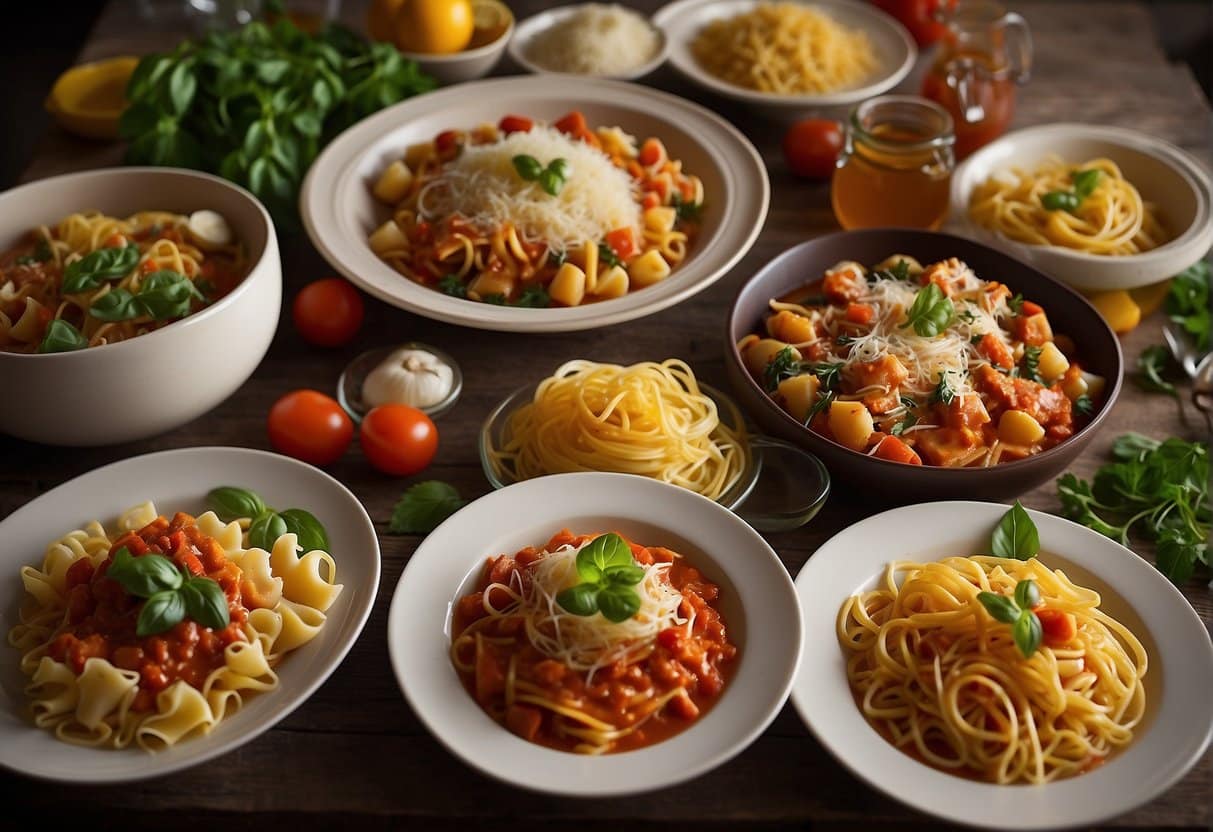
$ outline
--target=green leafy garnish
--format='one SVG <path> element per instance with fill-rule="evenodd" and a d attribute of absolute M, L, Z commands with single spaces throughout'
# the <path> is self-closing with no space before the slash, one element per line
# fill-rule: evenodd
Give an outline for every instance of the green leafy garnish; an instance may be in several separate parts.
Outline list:
<path fill-rule="evenodd" d="M 14 265 L 19 266 L 27 266 L 32 265 L 38 262 L 36 258 L 32 255 L 23 255 L 18 257 L 14 261 Z"/>
<path fill-rule="evenodd" d="M 1043 634 L 1040 622 L 1033 609 L 1040 601 L 1040 593 L 1033 580 L 1028 579 L 1017 582 L 1014 592 L 1014 598 L 985 591 L 978 593 L 977 597 L 990 615 L 997 621 L 1011 625 L 1013 639 L 1024 658 L 1030 658 L 1039 648 Z"/>
<path fill-rule="evenodd" d="M 546 308 L 550 306 L 550 296 L 543 286 L 534 284 L 526 287 L 520 295 L 513 305 L 517 307 L 532 308 Z"/>
<path fill-rule="evenodd" d="M 930 403 L 940 403 L 946 406 L 951 404 L 956 395 L 956 391 L 949 379 L 949 373 L 945 371 L 940 373 L 937 384 L 930 396 Z"/>
<path fill-rule="evenodd" d="M 250 546 L 266 550 L 271 550 L 278 538 L 287 533 L 287 524 L 280 514 L 272 510 L 268 509 L 252 519 L 248 531 L 249 542 Z"/>
<path fill-rule="evenodd" d="M 449 274 L 441 278 L 438 284 L 438 289 L 445 294 L 455 297 L 467 299 L 467 286 L 459 277 L 453 274 Z"/>
<path fill-rule="evenodd" d="M 1018 316 L 1022 314 L 1022 309 L 1025 299 L 1021 293 L 1017 293 L 1007 301 L 1008 307 L 1013 315 Z"/>
<path fill-rule="evenodd" d="M 38 262 L 46 262 L 52 259 L 53 253 L 48 239 L 40 236 L 37 241 L 33 253 L 34 259 Z"/>
<path fill-rule="evenodd" d="M 618 623 L 632 617 L 641 607 L 641 598 L 632 587 L 644 580 L 645 570 L 635 562 L 630 547 L 618 534 L 608 533 L 596 538 L 580 550 L 576 557 L 576 567 L 581 583 L 557 593 L 556 602 L 568 612 L 580 616 L 590 616 L 600 611 L 607 620 Z"/>
<path fill-rule="evenodd" d="M 481 302 L 493 305 L 503 306 L 507 305 L 507 300 L 504 294 L 498 293 L 494 293 L 485 295 L 480 298 Z"/>
<path fill-rule="evenodd" d="M 810 424 L 815 416 L 829 408 L 835 399 L 836 395 L 833 391 L 824 390 L 819 393 L 818 398 L 808 410 L 804 420 L 805 425 Z"/>
<path fill-rule="evenodd" d="M 1133 377 L 1139 387 L 1147 392 L 1156 392 L 1178 398 L 1178 392 L 1174 384 L 1167 378 L 1176 374 L 1173 358 L 1167 347 L 1160 345 L 1154 345 L 1144 349 L 1139 356 L 1137 364 L 1137 372 Z"/>
<path fill-rule="evenodd" d="M 1040 546 L 1038 530 L 1031 518 L 1017 499 L 1012 507 L 1006 512 L 995 529 L 991 541 L 991 554 L 998 557 L 1027 560 L 1037 555 Z"/>
<path fill-rule="evenodd" d="M 160 321 L 183 317 L 189 313 L 194 300 L 206 300 L 191 280 L 183 274 L 169 270 L 159 270 L 145 277 L 135 293 L 120 288 L 111 290 L 94 301 L 89 309 L 89 315 L 104 321 L 122 321 L 144 316 Z"/>
<path fill-rule="evenodd" d="M 79 350 L 87 347 L 87 341 L 75 326 L 62 319 L 54 319 L 49 324 L 37 351 L 39 353 L 55 353 Z"/>
<path fill-rule="evenodd" d="M 454 487 L 442 481 L 426 481 L 412 486 L 406 490 L 393 509 L 388 528 L 390 534 L 427 534 L 466 504 Z"/>
<path fill-rule="evenodd" d="M 1022 362 L 1021 377 L 1034 382 L 1041 383 L 1041 379 L 1039 375 L 1039 363 L 1042 347 L 1038 346 L 1026 345 L 1023 353 Z"/>
<path fill-rule="evenodd" d="M 890 428 L 889 433 L 894 436 L 900 436 L 909 428 L 915 425 L 919 420 L 917 415 L 912 412 L 907 412 L 901 419 Z"/>
<path fill-rule="evenodd" d="M 695 222 L 699 221 L 702 211 L 702 203 L 683 200 L 680 194 L 675 193 L 670 196 L 670 206 L 675 209 L 677 218 L 684 221 Z"/>
<path fill-rule="evenodd" d="M 843 362 L 830 363 L 826 362 L 812 362 L 802 365 L 805 369 L 817 376 L 823 389 L 834 391 L 839 384 L 841 371 L 844 366 Z"/>
<path fill-rule="evenodd" d="M 512 158 L 513 165 L 520 178 L 526 181 L 537 181 L 542 189 L 551 196 L 557 196 L 564 185 L 571 171 L 567 160 L 560 158 L 553 159 L 545 168 L 535 157 L 526 154 L 519 154 Z"/>
<path fill-rule="evenodd" d="M 1209 262 L 1203 260 L 1174 276 L 1164 306 L 1166 312 L 1172 321 L 1180 325 L 1194 340 L 1199 351 L 1207 351 L 1210 347 L 1213 336 L 1211 332 L 1211 270 Z"/>
<path fill-rule="evenodd" d="M 782 381 L 800 375 L 802 364 L 796 355 L 792 347 L 786 346 L 779 351 L 768 363 L 764 369 L 763 378 L 765 389 L 769 392 L 774 391 Z"/>
<path fill-rule="evenodd" d="M 567 251 L 563 249 L 558 250 L 550 248 L 548 250 L 548 264 L 557 269 L 566 262 L 568 257 Z"/>
<path fill-rule="evenodd" d="M 519 154 L 512 157 L 512 163 L 516 171 L 521 178 L 527 181 L 533 181 L 537 179 L 544 169 L 543 165 L 534 157 L 527 154 Z"/>
<path fill-rule="evenodd" d="M 622 262 L 613 249 L 605 242 L 600 242 L 598 245 L 600 261 L 604 263 L 609 267 L 621 265 Z"/>
<path fill-rule="evenodd" d="M 210 490 L 206 496 L 206 500 L 208 505 L 222 521 L 229 522 L 242 518 L 255 518 L 265 511 L 267 507 L 261 497 L 256 493 L 248 489 L 230 486 L 223 486 Z"/>
<path fill-rule="evenodd" d="M 1213 514 L 1210 504 L 1210 468 L 1208 443 L 1169 438 L 1161 442 L 1132 432 L 1117 439 L 1111 452 L 1115 461 L 1098 469 L 1091 483 L 1068 473 L 1056 481 L 1064 516 L 1128 546 L 1131 531 L 1157 543 L 1156 567 L 1169 579 L 1180 585 L 1190 578 L 1198 562 L 1209 566 L 1208 537 Z"/>
<path fill-rule="evenodd" d="M 936 283 L 929 283 L 916 294 L 914 302 L 906 313 L 906 321 L 901 328 L 912 327 L 920 337 L 935 337 L 942 333 L 952 321 L 955 315 L 955 309 L 953 304 Z"/>
<path fill-rule="evenodd" d="M 1102 177 L 1102 171 L 1096 168 L 1071 172 L 1072 189 L 1050 191 L 1041 196 L 1042 206 L 1049 211 L 1063 210 L 1073 213 L 1078 209 L 1084 199 L 1090 196 L 1098 185 Z"/>
<path fill-rule="evenodd" d="M 65 295 L 97 290 L 105 282 L 121 279 L 131 272 L 139 262 L 140 254 L 138 247 L 134 244 L 123 246 L 98 249 L 67 265 L 64 271 L 61 290 Z"/>
<path fill-rule="evenodd" d="M 909 270 L 909 261 L 900 258 L 894 266 L 888 269 L 871 271 L 867 276 L 868 282 L 875 282 L 879 280 L 890 280 L 909 281 L 911 277 Z"/>
<path fill-rule="evenodd" d="M 167 631 L 188 616 L 200 624 L 213 629 L 222 629 L 231 622 L 227 598 L 219 584 L 209 577 L 192 575 L 164 555 L 149 553 L 135 558 L 124 545 L 115 552 L 106 573 L 107 577 L 115 581 L 133 596 L 146 599 L 136 621 L 136 636 L 145 637 Z"/>
<path fill-rule="evenodd" d="M 1073 401 L 1073 411 L 1084 416 L 1089 416 L 1093 414 L 1094 410 L 1094 402 L 1088 394 L 1082 394 Z"/>
<path fill-rule="evenodd" d="M 316 517 L 304 509 L 294 508 L 280 512 L 267 506 L 262 497 L 252 490 L 231 486 L 223 486 L 211 490 L 207 495 L 207 504 L 224 523 L 248 517 L 251 521 L 248 532 L 250 546 L 270 550 L 282 534 L 293 533 L 297 538 L 297 546 L 306 552 L 319 549 L 328 550 L 332 547 L 325 528 Z"/>

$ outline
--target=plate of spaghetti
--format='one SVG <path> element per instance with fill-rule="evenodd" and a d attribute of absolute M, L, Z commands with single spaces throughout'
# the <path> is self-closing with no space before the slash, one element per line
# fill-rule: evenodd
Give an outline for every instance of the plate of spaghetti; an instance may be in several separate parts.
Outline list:
<path fill-rule="evenodd" d="M 996 140 L 961 164 L 952 179 L 953 222 L 965 232 L 1036 265 L 1072 285 L 1086 290 L 1127 289 L 1163 280 L 1199 259 L 1213 243 L 1213 196 L 1209 179 L 1197 163 L 1182 150 L 1148 135 L 1121 128 L 1075 124 L 1056 124 L 1016 131 Z"/>
<path fill-rule="evenodd" d="M 457 512 L 423 541 L 400 578 L 389 614 L 389 653 L 404 695 L 423 722 L 454 754 L 489 775 L 524 788 L 558 794 L 589 796 L 621 795 L 657 789 L 698 775 L 737 754 L 768 725 L 784 701 L 801 643 L 789 626 L 799 615 L 790 580 L 774 552 L 750 527 L 719 505 L 675 486 L 623 474 L 580 473 L 542 477 L 493 492 Z"/>
<path fill-rule="evenodd" d="M 45 493 L 0 523 L 7 542 L 0 623 L 6 635 L 0 765 L 34 776 L 78 782 L 116 782 L 156 776 L 203 761 L 250 740 L 292 711 L 332 672 L 362 628 L 375 593 L 379 569 L 374 530 L 358 502 L 335 481 L 310 466 L 268 453 L 225 448 L 205 448 L 152 454 L 107 466 Z"/>
<path fill-rule="evenodd" d="M 895 19 L 870 5 L 839 0 L 815 0 L 808 2 L 737 0 L 681 0 L 664 6 L 653 19 L 665 32 L 670 45 L 670 61 L 684 76 L 711 91 L 741 101 L 777 116 L 799 113 L 809 108 L 843 107 L 886 92 L 903 80 L 912 67 L 918 51 L 908 32 Z"/>
<path fill-rule="evenodd" d="M 1036 829 L 1096 824 L 1148 801 L 1177 781 L 1201 757 L 1213 732 L 1213 707 L 1204 693 L 1213 682 L 1213 648 L 1203 624 L 1180 593 L 1144 560 L 1108 538 L 1056 516 L 988 502 L 937 502 L 894 509 L 859 522 L 827 541 L 797 576 L 807 644 L 791 699 L 813 734 L 851 771 L 885 793 L 924 812 L 967 825 L 991 828 Z M 933 528 L 929 542 L 905 531 L 910 528 Z"/>
<path fill-rule="evenodd" d="M 303 188 L 302 211 L 312 241 L 336 268 L 367 291 L 392 304 L 432 318 L 475 327 L 515 331 L 564 331 L 602 326 L 655 312 L 708 287 L 744 255 L 762 227 L 770 189 L 760 157 L 744 136 L 713 113 L 685 100 L 620 82 L 572 77 L 555 86 L 541 77 L 483 81 L 397 105 L 357 125 L 331 143 L 312 168 Z"/>

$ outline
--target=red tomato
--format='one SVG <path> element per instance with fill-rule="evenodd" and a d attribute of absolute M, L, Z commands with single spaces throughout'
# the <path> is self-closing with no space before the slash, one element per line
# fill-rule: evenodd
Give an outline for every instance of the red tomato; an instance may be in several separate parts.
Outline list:
<path fill-rule="evenodd" d="M 792 125 L 783 138 L 783 151 L 789 167 L 795 175 L 808 178 L 827 179 L 834 173 L 836 161 L 843 148 L 843 132 L 838 122 L 824 119 L 805 119 Z"/>
<path fill-rule="evenodd" d="M 636 252 L 636 246 L 633 231 L 629 226 L 607 232 L 605 239 L 607 244 L 621 260 L 629 260 Z"/>
<path fill-rule="evenodd" d="M 919 46 L 926 46 L 934 43 L 944 36 L 948 28 L 936 18 L 941 8 L 951 8 L 956 0 L 872 0 L 873 4 L 891 15 L 907 28 Z"/>
<path fill-rule="evenodd" d="M 350 283 L 340 278 L 329 278 L 312 282 L 299 291 L 295 298 L 292 311 L 295 327 L 303 338 L 310 343 L 321 346 L 332 347 L 343 345 L 353 338 L 361 325 L 364 315 L 364 305 L 360 294 Z"/>
<path fill-rule="evenodd" d="M 375 468 L 385 473 L 398 476 L 408 476 L 419 472 L 428 466 L 436 453 L 438 444 L 438 432 L 433 422 L 422 410 L 403 404 L 387 404 L 374 408 L 365 415 L 360 428 L 360 441 L 364 454 Z"/>
<path fill-rule="evenodd" d="M 271 408 L 267 422 L 270 441 L 276 449 L 285 454 L 316 465 L 328 465 L 342 456 L 352 440 L 353 423 L 336 400 L 316 391 L 303 389 L 291 392 L 280 398 Z"/>
<path fill-rule="evenodd" d="M 507 115 L 500 120 L 499 129 L 503 132 L 507 134 L 515 132 L 529 132 L 534 126 L 532 119 L 523 116 Z"/>
<path fill-rule="evenodd" d="M 557 121 L 553 126 L 562 133 L 573 135 L 578 134 L 588 129 L 586 120 L 583 114 L 578 111 L 572 111 Z"/>

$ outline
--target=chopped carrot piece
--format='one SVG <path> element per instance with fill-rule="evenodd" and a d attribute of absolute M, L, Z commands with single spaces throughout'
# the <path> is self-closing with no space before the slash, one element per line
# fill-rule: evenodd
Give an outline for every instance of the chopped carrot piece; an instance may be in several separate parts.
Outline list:
<path fill-rule="evenodd" d="M 504 133 L 508 134 L 516 132 L 530 132 L 534 125 L 533 120 L 524 116 L 506 115 L 499 123 L 499 129 Z"/>
<path fill-rule="evenodd" d="M 921 465 L 922 461 L 918 454 L 907 444 L 898 437 L 890 435 L 884 438 L 877 447 L 874 456 L 890 461 L 913 465 Z"/>
<path fill-rule="evenodd" d="M 640 164 L 646 167 L 650 167 L 658 163 L 664 155 L 664 149 L 660 142 L 654 138 L 648 138 L 643 143 L 638 154 L 638 160 Z"/>
<path fill-rule="evenodd" d="M 636 251 L 636 246 L 633 231 L 630 227 L 624 227 L 607 232 L 605 239 L 607 244 L 621 260 L 628 260 Z"/>
<path fill-rule="evenodd" d="M 1071 643 L 1077 636 L 1078 630 L 1076 617 L 1071 613 L 1060 610 L 1045 608 L 1039 608 L 1035 613 L 1041 624 L 1043 641 L 1046 645 L 1054 647 L 1061 646 Z"/>
<path fill-rule="evenodd" d="M 871 305 L 860 303 L 849 303 L 846 310 L 845 316 L 847 320 L 853 323 L 864 325 L 870 325 L 873 321 L 875 317 L 875 310 Z"/>
<path fill-rule="evenodd" d="M 555 128 L 561 132 L 574 135 L 581 133 L 587 129 L 587 123 L 583 114 L 578 111 L 572 111 L 554 123 Z"/>
<path fill-rule="evenodd" d="M 656 193 L 651 191 L 646 193 L 642 199 L 642 208 L 647 209 L 660 206 L 660 196 Z"/>
<path fill-rule="evenodd" d="M 1025 300 L 1022 304 L 1021 310 L 1023 315 L 1027 317 L 1034 315 L 1044 313 L 1044 308 L 1034 302 Z"/>
<path fill-rule="evenodd" d="M 978 352 L 986 357 L 995 365 L 1009 369 L 1014 365 L 1014 359 L 1008 347 L 992 333 L 985 333 L 978 344 Z"/>

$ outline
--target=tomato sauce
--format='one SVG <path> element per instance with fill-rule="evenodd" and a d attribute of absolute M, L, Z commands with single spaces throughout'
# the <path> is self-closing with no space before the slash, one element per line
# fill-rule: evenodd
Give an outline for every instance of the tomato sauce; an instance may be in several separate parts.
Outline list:
<path fill-rule="evenodd" d="M 690 635 L 683 626 L 660 631 L 650 654 L 635 662 L 614 661 L 589 677 L 542 653 L 526 638 L 522 616 L 504 616 L 481 624 L 476 631 L 485 636 L 472 671 L 458 674 L 467 690 L 488 713 L 522 738 L 557 750 L 574 751 L 581 740 L 558 731 L 556 718 L 550 710 L 526 704 L 505 705 L 507 678 L 512 657 L 516 678 L 541 689 L 543 697 L 622 729 L 641 723 L 634 731 L 612 742 L 605 750 L 616 753 L 655 744 L 682 731 L 713 706 L 734 672 L 737 649 L 728 639 L 726 624 L 716 606 L 721 590 L 674 552 L 660 547 L 645 547 L 628 541 L 639 564 L 669 563 L 668 580 L 683 596 L 680 616 L 695 618 Z M 453 621 L 456 637 L 472 624 L 486 617 L 482 595 L 493 582 L 511 585 L 512 576 L 528 582 L 527 568 L 546 553 L 565 545 L 579 546 L 597 535 L 576 535 L 564 530 L 541 549 L 527 547 L 512 557 L 503 554 L 487 561 L 474 592 L 458 600 Z M 644 720 L 654 700 L 680 687 L 686 693 L 676 695 L 660 710 Z M 489 598 L 497 609 L 502 609 L 509 599 Z"/>
<path fill-rule="evenodd" d="M 70 566 L 66 576 L 68 613 L 66 629 L 52 641 L 47 653 L 80 675 L 88 658 L 98 657 L 110 661 L 115 667 L 140 673 L 139 690 L 131 709 L 138 712 L 153 710 L 156 695 L 179 679 L 200 690 L 210 674 L 225 664 L 224 649 L 234 642 L 247 640 L 242 628 L 248 617 L 240 588 L 242 573 L 213 538 L 200 533 L 192 516 L 178 512 L 171 521 L 161 516 L 137 532 L 128 532 L 113 542 L 108 557 L 95 569 L 86 557 Z M 217 631 L 186 618 L 166 632 L 142 638 L 136 635 L 136 624 L 143 602 L 106 575 L 115 553 L 124 546 L 135 558 L 151 553 L 163 555 L 195 576 L 206 576 L 216 581 L 228 599 L 230 624 Z"/>

